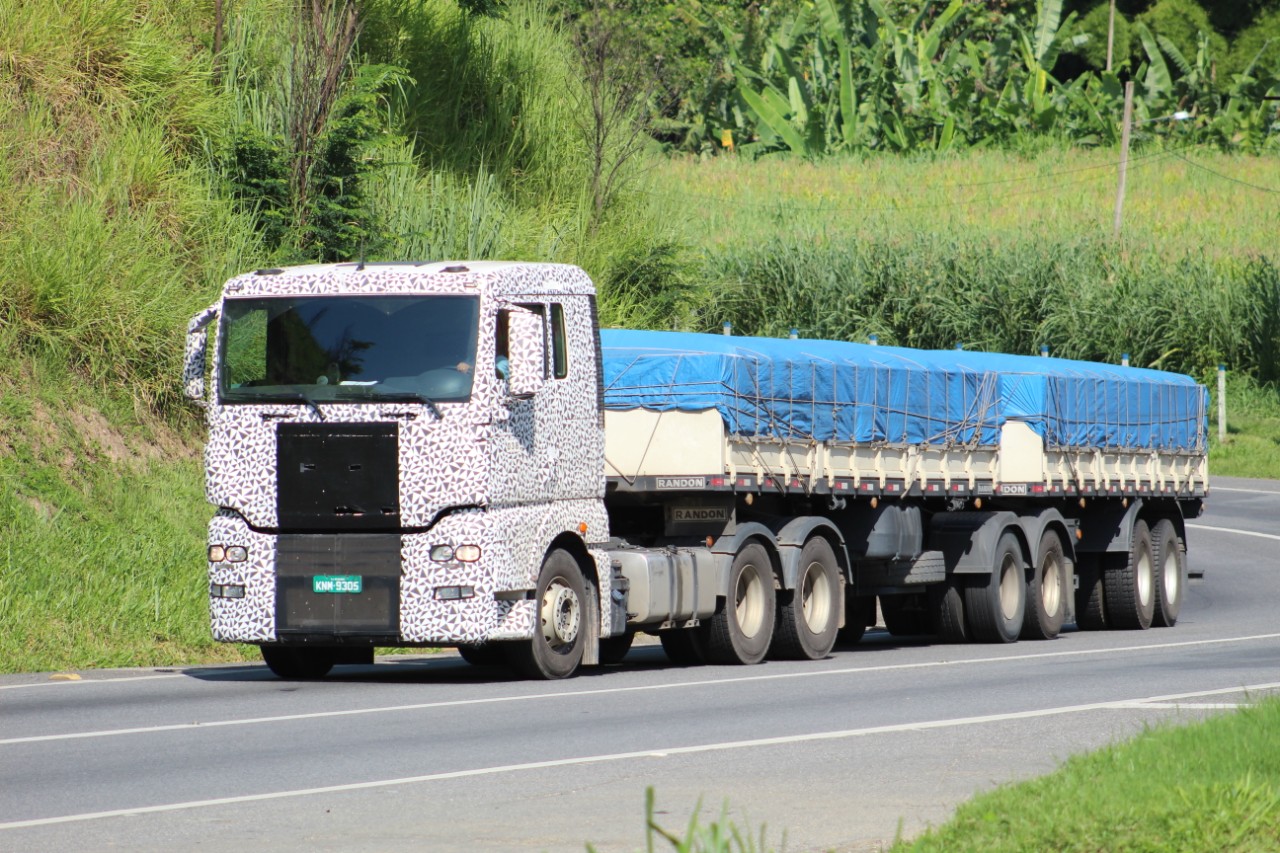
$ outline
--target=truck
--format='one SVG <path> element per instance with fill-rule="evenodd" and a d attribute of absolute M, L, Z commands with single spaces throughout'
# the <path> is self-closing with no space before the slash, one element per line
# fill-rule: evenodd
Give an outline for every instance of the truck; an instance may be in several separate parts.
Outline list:
<path fill-rule="evenodd" d="M 207 551 L 212 634 L 218 641 L 257 644 L 269 669 L 286 679 L 320 678 L 342 663 L 373 663 L 374 648 L 456 647 L 471 664 L 504 664 L 531 678 L 555 679 L 623 659 L 638 632 L 655 635 L 674 664 L 756 664 L 768 657 L 816 661 L 881 621 L 892 635 L 932 635 L 947 643 L 1053 639 L 1071 622 L 1084 631 L 1175 625 L 1187 586 L 1186 518 L 1198 516 L 1207 497 L 1206 389 L 1186 376 L 1135 367 L 961 350 L 930 351 L 845 342 L 599 328 L 594 284 L 582 269 L 563 264 L 478 261 L 326 264 L 255 270 L 227 281 L 218 301 L 191 319 L 187 332 L 183 391 L 204 408 L 206 495 L 213 507 Z"/>

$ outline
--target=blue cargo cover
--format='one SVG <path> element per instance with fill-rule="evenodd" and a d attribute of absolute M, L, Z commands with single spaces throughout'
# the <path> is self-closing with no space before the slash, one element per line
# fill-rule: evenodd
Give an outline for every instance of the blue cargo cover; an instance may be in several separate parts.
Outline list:
<path fill-rule="evenodd" d="M 1146 369 L 1060 359 L 955 350 L 919 350 L 830 341 L 772 339 L 655 331 L 603 330 L 602 335 L 605 408 L 696 411 L 718 409 L 730 432 L 743 436 L 866 443 L 949 445 L 995 445 L 1005 421 L 1022 420 L 1044 438 L 1048 447 L 1135 448 L 1204 453 L 1208 392 L 1188 376 Z"/>

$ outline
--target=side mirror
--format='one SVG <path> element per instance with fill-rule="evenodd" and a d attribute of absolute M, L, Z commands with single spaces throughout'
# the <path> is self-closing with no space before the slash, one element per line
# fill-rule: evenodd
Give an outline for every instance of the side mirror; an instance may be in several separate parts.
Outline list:
<path fill-rule="evenodd" d="M 540 315 L 521 309 L 510 309 L 509 313 L 508 344 L 510 370 L 509 383 L 510 394 L 517 397 L 532 396 L 541 386 L 545 377 L 546 362 L 544 321 Z"/>
<path fill-rule="evenodd" d="M 218 304 L 215 303 L 192 318 L 187 327 L 183 375 L 182 379 L 184 395 L 192 401 L 203 401 L 205 397 L 205 384 L 207 341 L 207 327 L 218 317 Z"/>

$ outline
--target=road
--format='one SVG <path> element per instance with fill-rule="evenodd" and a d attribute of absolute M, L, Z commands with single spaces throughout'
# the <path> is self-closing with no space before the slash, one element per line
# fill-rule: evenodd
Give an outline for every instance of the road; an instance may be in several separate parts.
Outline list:
<path fill-rule="evenodd" d="M 654 786 L 658 823 L 679 834 L 698 802 L 707 818 L 721 814 L 787 850 L 878 850 L 894 838 L 940 822 L 973 793 L 1050 771 L 1067 757 L 1133 735 L 1151 723 L 1196 720 L 1280 690 L 1277 553 L 1280 483 L 1218 479 L 1208 511 L 1189 532 L 1191 565 L 1208 569 L 1204 582 L 1192 586 L 1177 627 L 1139 632 L 1065 633 L 1054 642 L 953 646 L 899 640 L 878 632 L 816 664 L 769 662 L 757 667 L 672 668 L 656 646 L 635 647 L 623 665 L 559 683 L 526 682 L 466 665 L 452 653 L 386 660 L 373 667 L 342 667 L 322 683 L 282 683 L 259 666 L 88 672 L 76 681 L 52 680 L 49 674 L 0 677 L 0 850 L 583 850 L 587 841 L 603 851 L 643 849 L 645 788 Z"/>

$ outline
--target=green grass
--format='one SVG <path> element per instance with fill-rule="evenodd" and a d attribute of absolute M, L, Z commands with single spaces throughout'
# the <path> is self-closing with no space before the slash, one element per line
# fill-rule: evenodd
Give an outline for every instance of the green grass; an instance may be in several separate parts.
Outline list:
<path fill-rule="evenodd" d="M 1211 444 L 1209 461 L 1211 478 L 1219 476 L 1271 479 L 1280 479 L 1280 389 L 1275 386 L 1260 386 L 1247 377 L 1229 374 L 1227 384 L 1226 441 L 1218 441 L 1218 419 L 1216 379 L 1209 383 L 1215 398 L 1210 413 Z"/>
<path fill-rule="evenodd" d="M 1028 782 L 1005 786 L 963 804 L 949 822 L 912 841 L 896 844 L 893 851 L 1153 851 L 1265 851 L 1280 847 L 1280 700 L 1268 699 L 1253 707 L 1193 725 L 1154 727 L 1131 741 L 1070 759 L 1056 772 Z"/>

